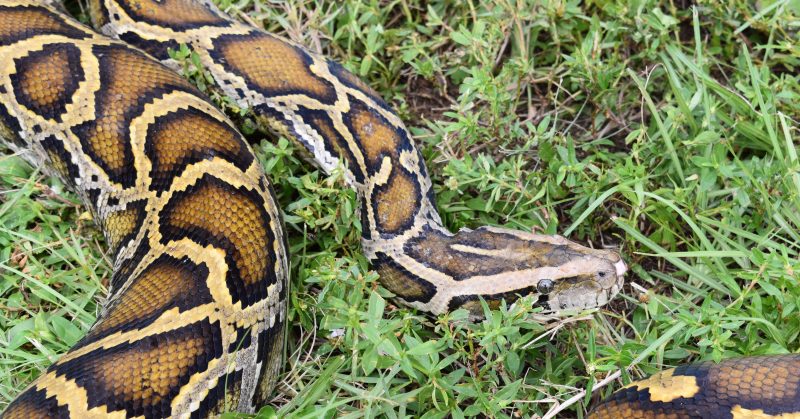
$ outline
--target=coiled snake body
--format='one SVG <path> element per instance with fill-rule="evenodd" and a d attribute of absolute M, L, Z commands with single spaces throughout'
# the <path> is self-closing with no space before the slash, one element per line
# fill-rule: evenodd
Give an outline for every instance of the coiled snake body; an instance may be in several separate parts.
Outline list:
<path fill-rule="evenodd" d="M 225 94 L 254 112 L 259 121 L 303 145 L 323 171 L 343 166 L 348 184 L 356 190 L 362 203 L 363 248 L 384 285 L 406 304 L 435 314 L 462 307 L 479 312 L 481 297 L 492 305 L 524 295 L 537 295 L 539 304 L 550 310 L 595 307 L 606 303 L 619 291 L 626 266 L 615 252 L 585 248 L 562 238 L 494 228 L 449 232 L 443 227 L 434 206 L 431 184 L 421 157 L 396 113 L 372 90 L 339 65 L 225 15 L 206 0 L 92 0 L 89 5 L 94 26 L 117 41 L 91 31 L 43 0 L 2 0 L 0 12 L 0 135 L 33 161 L 47 166 L 82 196 L 103 229 L 114 254 L 114 270 L 107 304 L 90 332 L 12 402 L 3 417 L 162 417 L 207 416 L 225 409 L 251 413 L 266 400 L 279 367 L 287 300 L 287 252 L 279 211 L 266 178 L 251 149 L 227 118 L 185 80 L 153 58 L 176 68 L 167 51 L 188 44 Z M 698 391 L 686 391 L 687 375 L 679 370 L 626 389 L 596 412 L 618 417 L 623 408 L 647 417 L 673 401 L 697 400 L 710 381 L 695 381 Z M 796 389 L 798 359 L 785 357 L 767 361 L 786 368 Z M 666 382 L 681 382 L 685 392 L 668 400 L 655 400 L 670 391 Z M 777 406 L 758 402 L 738 408 L 753 411 Z M 704 376 L 727 373 L 716 365 Z M 728 392 L 733 402 L 745 399 Z M 678 414 L 677 406 L 661 411 Z M 733 403 L 719 411 L 733 412 Z"/>

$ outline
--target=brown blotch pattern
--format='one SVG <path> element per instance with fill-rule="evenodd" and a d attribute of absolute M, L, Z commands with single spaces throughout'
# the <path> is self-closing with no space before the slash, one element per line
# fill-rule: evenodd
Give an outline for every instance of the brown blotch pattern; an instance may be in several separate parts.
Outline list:
<path fill-rule="evenodd" d="M 408 254 L 428 266 L 452 277 L 456 280 L 463 280 L 478 275 L 489 275 L 499 273 L 514 267 L 508 265 L 506 261 L 501 258 L 483 256 L 454 250 L 451 246 L 455 244 L 464 244 L 455 236 L 448 236 L 434 230 L 426 230 L 419 236 L 411 240 L 405 245 L 405 249 Z"/>
<path fill-rule="evenodd" d="M 591 413 L 590 419 L 630 418 L 696 418 L 729 417 L 735 407 L 756 411 L 761 410 L 764 414 L 778 416 L 785 413 L 796 413 L 800 394 L 800 354 L 729 359 L 717 364 L 709 362 L 680 366 L 669 372 L 663 372 L 657 377 L 634 383 L 618 391 Z M 685 388 L 687 381 L 692 379 L 696 382 L 697 391 L 692 394 Z M 672 389 L 669 385 L 678 386 Z"/>
<path fill-rule="evenodd" d="M 338 78 L 339 81 L 346 86 L 359 91 L 363 93 L 374 101 L 377 105 L 394 113 L 379 94 L 373 89 L 358 77 L 339 64 L 333 61 L 328 61 L 328 66 L 331 74 Z"/>
<path fill-rule="evenodd" d="M 116 294 L 124 283 L 125 284 L 132 274 L 138 267 L 139 265 L 145 258 L 151 249 L 148 240 L 141 240 L 136 243 L 136 247 L 131 256 L 121 261 L 117 269 L 113 274 L 109 284 L 109 291 L 112 296 Z"/>
<path fill-rule="evenodd" d="M 217 182 L 203 181 L 189 193 L 174 197 L 162 219 L 162 230 L 187 232 L 198 231 L 207 232 L 213 242 L 226 248 L 231 252 L 239 274 L 245 285 L 250 285 L 261 281 L 267 268 L 278 261 L 271 259 L 268 248 L 271 244 L 263 214 L 263 203 L 255 202 L 249 197 L 228 185 Z M 172 236 L 167 234 L 165 240 Z"/>
<path fill-rule="evenodd" d="M 50 150 L 46 150 L 50 166 L 53 168 L 61 179 L 69 179 L 68 162 L 60 155 Z"/>
<path fill-rule="evenodd" d="M 180 44 L 173 39 L 162 40 L 158 39 L 145 39 L 134 31 L 121 33 L 119 35 L 119 39 L 129 45 L 134 46 L 144 51 L 160 61 L 162 61 L 170 59 L 169 50 L 180 51 Z"/>
<path fill-rule="evenodd" d="M 393 261 L 383 254 L 378 254 L 378 260 L 373 261 L 375 268 L 379 275 L 381 284 L 386 288 L 401 298 L 409 302 L 419 302 L 426 303 L 432 298 L 436 291 L 435 286 L 423 279 L 417 277 L 407 271 L 400 265 Z"/>
<path fill-rule="evenodd" d="M 88 37 L 88 33 L 67 24 L 64 19 L 55 15 L 43 7 L 31 6 L 14 6 L 8 7 L 0 5 L 0 46 L 7 45 L 44 33 L 60 35 L 75 39 L 80 39 Z"/>
<path fill-rule="evenodd" d="M 216 413 L 234 411 L 238 405 L 241 395 L 242 369 L 219 377 L 215 386 L 209 390 L 208 394 L 203 400 L 200 405 L 200 412 Z"/>
<path fill-rule="evenodd" d="M 252 162 L 253 158 L 240 134 L 228 125 L 194 108 L 187 110 L 179 110 L 158 118 L 149 126 L 145 150 L 152 163 L 151 177 L 153 189 L 158 190 L 168 189 L 173 178 L 180 175 L 186 165 L 218 156 L 234 163 L 244 172 Z"/>
<path fill-rule="evenodd" d="M 128 416 L 167 417 L 171 415 L 171 401 L 194 374 L 205 370 L 211 360 L 222 355 L 222 345 L 219 324 L 205 320 L 173 330 L 146 337 L 129 344 L 124 344 L 108 349 L 98 349 L 85 356 L 79 357 L 54 366 L 56 374 L 72 380 L 86 391 L 89 409 L 105 405 L 109 412 L 125 410 Z"/>
<path fill-rule="evenodd" d="M 268 323 L 264 325 L 265 329 L 260 331 L 257 338 L 257 361 L 260 365 L 260 379 L 255 392 L 253 400 L 254 405 L 259 406 L 263 406 L 270 400 L 271 390 L 274 386 L 275 382 L 281 371 L 282 359 L 281 352 L 284 347 L 284 342 L 286 334 L 284 332 L 286 325 L 284 320 L 276 319 L 275 323 L 270 327 Z"/>
<path fill-rule="evenodd" d="M 363 170 L 356 160 L 352 151 L 341 134 L 334 125 L 329 114 L 323 111 L 313 110 L 299 107 L 299 113 L 302 117 L 305 123 L 317 132 L 323 140 L 327 151 L 332 155 L 338 158 L 346 160 L 347 168 L 353 175 L 357 182 L 363 182 L 365 177 Z"/>
<path fill-rule="evenodd" d="M 18 398 L 13 401 L 3 413 L 3 418 L 8 419 L 24 419 L 39 418 L 64 419 L 69 418 L 69 411 L 67 406 L 59 406 L 55 396 L 48 398 L 46 394 L 46 390 L 31 390 L 21 394 Z"/>
<path fill-rule="evenodd" d="M 467 310 L 470 314 L 475 315 L 483 315 L 483 308 L 481 303 L 479 299 L 473 299 L 462 303 L 456 308 L 461 308 Z M 492 310 L 498 310 L 504 300 L 495 298 L 488 299 L 484 298 L 484 300 L 488 306 Z"/>
<path fill-rule="evenodd" d="M 303 94 L 331 105 L 336 99 L 336 92 L 331 84 L 313 74 L 309 68 L 312 62 L 311 58 L 303 51 L 273 36 L 258 31 L 244 35 L 225 35 L 214 41 L 215 48 L 209 52 L 214 61 L 221 64 L 229 71 L 243 78 L 251 88 L 268 97 L 292 94 Z"/>
<path fill-rule="evenodd" d="M 464 294 L 453 296 L 448 303 L 448 311 L 453 311 L 459 308 L 463 308 L 468 310 L 474 315 L 480 315 L 484 312 L 480 300 L 482 299 L 486 302 L 489 308 L 494 310 L 499 308 L 503 301 L 510 304 L 517 300 L 519 297 L 529 295 L 536 292 L 536 286 L 530 286 L 511 291 L 492 294 Z"/>
<path fill-rule="evenodd" d="M 343 140 L 325 113 L 312 113 L 307 119 L 307 121 L 330 146 L 332 153 L 337 156 L 341 156 L 349 151 L 347 145 Z"/>
<path fill-rule="evenodd" d="M 385 233 L 398 234 L 413 225 L 414 219 L 419 209 L 420 195 L 420 188 L 415 178 L 410 174 L 395 165 L 388 180 L 387 184 L 376 187 L 373 197 L 373 207 L 375 220 L 378 230 Z"/>
<path fill-rule="evenodd" d="M 88 14 L 91 20 L 92 27 L 99 28 L 108 23 L 109 19 L 108 12 L 103 0 L 89 0 L 85 3 L 88 10 Z"/>
<path fill-rule="evenodd" d="M 421 286 L 410 280 L 404 273 L 392 266 L 384 265 L 376 269 L 380 277 L 381 284 L 393 293 L 406 300 L 417 300 L 425 297 L 425 291 Z"/>
<path fill-rule="evenodd" d="M 174 0 L 117 0 L 117 2 L 133 20 L 174 29 L 182 30 L 204 26 L 219 26 L 228 25 L 227 21 L 214 13 L 207 7 L 198 1 Z"/>
<path fill-rule="evenodd" d="M 381 163 L 384 156 L 388 156 L 394 164 L 399 164 L 399 156 L 402 149 L 407 148 L 407 142 L 399 135 L 398 130 L 390 125 L 374 111 L 359 101 L 351 100 L 351 110 L 345 116 L 352 128 L 352 132 L 358 145 L 362 149 L 367 166 L 372 175 L 380 170 Z"/>
<path fill-rule="evenodd" d="M 135 180 L 131 169 L 133 164 L 129 141 L 129 125 L 131 120 L 140 113 L 143 105 L 168 92 L 182 90 L 195 93 L 195 89 L 179 75 L 137 51 L 121 46 L 114 45 L 107 47 L 94 47 L 94 53 L 98 56 L 101 72 L 100 77 L 103 88 L 99 91 L 96 100 L 97 116 L 95 120 L 76 128 L 86 153 L 102 167 L 108 171 L 113 180 L 120 182 L 125 186 L 131 186 Z"/>
<path fill-rule="evenodd" d="M 130 240 L 141 227 L 145 214 L 145 201 L 140 201 L 137 203 L 130 203 L 125 209 L 113 212 L 107 215 L 102 221 L 103 230 L 106 234 L 108 239 L 110 248 L 115 253 L 125 241 Z"/>
<path fill-rule="evenodd" d="M 80 175 L 78 166 L 71 161 L 71 156 L 66 150 L 62 141 L 53 136 L 49 136 L 41 141 L 41 145 L 47 154 L 50 165 L 62 179 L 70 185 L 75 185 L 75 181 Z"/>
<path fill-rule="evenodd" d="M 8 141 L 24 146 L 27 144 L 20 138 L 19 133 L 21 129 L 18 122 L 15 117 L 12 117 L 4 103 L 0 103 L 0 137 L 4 138 Z"/>
<path fill-rule="evenodd" d="M 177 259 L 167 256 L 163 256 L 151 264 L 138 276 L 127 290 L 108 310 L 102 321 L 98 322 L 80 344 L 81 346 L 117 331 L 126 331 L 140 328 L 148 325 L 166 310 L 173 308 L 183 311 L 211 302 L 212 298 L 206 284 L 208 269 L 203 265 L 197 265 L 187 258 Z"/>
<path fill-rule="evenodd" d="M 60 116 L 64 113 L 79 85 L 85 79 L 80 63 L 80 50 L 72 45 L 60 43 L 47 45 L 42 50 L 34 51 L 24 57 L 15 59 L 16 74 L 11 76 L 12 83 L 16 97 L 19 103 L 43 118 L 61 120 Z"/>

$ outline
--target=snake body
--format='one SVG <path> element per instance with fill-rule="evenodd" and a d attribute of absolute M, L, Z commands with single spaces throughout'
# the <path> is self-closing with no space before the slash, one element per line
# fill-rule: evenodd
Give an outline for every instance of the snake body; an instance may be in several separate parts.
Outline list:
<path fill-rule="evenodd" d="M 588 249 L 563 238 L 489 227 L 450 233 L 441 224 L 424 162 L 401 120 L 379 95 L 342 67 L 301 47 L 224 15 L 207 0 L 90 0 L 92 23 L 108 37 L 93 32 L 44 0 L 3 0 L 0 9 L 0 135 L 37 164 L 43 163 L 81 195 L 106 235 L 115 259 L 108 303 L 89 333 L 24 391 L 8 408 L 3 417 L 169 417 L 208 416 L 223 410 L 251 412 L 265 401 L 278 370 L 286 318 L 287 248 L 278 209 L 269 184 L 250 147 L 227 118 L 198 91 L 173 71 L 180 64 L 170 59 L 169 50 L 188 44 L 223 93 L 253 113 L 260 123 L 301 144 L 324 172 L 343 167 L 347 184 L 356 190 L 361 202 L 363 251 L 380 277 L 381 284 L 406 304 L 434 315 L 462 307 L 479 314 L 481 298 L 492 306 L 530 294 L 547 310 L 596 307 L 608 302 L 620 289 L 626 265 L 613 251 Z M 648 416 L 658 408 L 635 404 L 653 396 L 664 380 L 648 382 L 597 408 L 596 417 L 618 417 L 622 409 L 638 409 Z M 797 377 L 798 359 L 785 358 L 787 367 Z M 699 396 L 697 392 L 680 396 L 690 400 Z"/>
<path fill-rule="evenodd" d="M 100 319 L 78 343 L 11 404 L 3 416 L 8 418 L 65 417 L 160 417 L 226 409 L 250 411 L 265 401 L 279 366 L 286 312 L 288 264 L 280 216 L 263 171 L 249 146 L 225 116 L 184 79 L 136 49 L 99 35 L 56 10 L 29 2 L 0 2 L 0 62 L 3 67 L 0 108 L 3 132 L 23 143 L 33 160 L 43 161 L 83 197 L 105 232 L 114 258 L 114 273 L 109 286 L 113 290 Z"/>
<path fill-rule="evenodd" d="M 435 208 L 432 186 L 422 158 L 400 118 L 380 96 L 341 65 L 221 13 L 207 1 L 165 0 L 161 2 L 133 0 L 93 0 L 90 4 L 94 26 L 106 34 L 141 48 L 176 70 L 181 65 L 169 58 L 168 50 L 188 45 L 225 95 L 244 108 L 251 109 L 261 123 L 301 144 L 326 173 L 343 166 L 348 185 L 355 189 L 360 197 L 364 253 L 381 276 L 381 283 L 409 306 L 436 314 L 462 307 L 479 312 L 479 296 L 493 304 L 517 294 L 541 293 L 543 304 L 556 309 L 594 307 L 604 304 L 619 290 L 624 266 L 616 253 L 585 248 L 558 237 L 539 236 L 512 230 L 485 228 L 452 234 L 443 227 Z"/>

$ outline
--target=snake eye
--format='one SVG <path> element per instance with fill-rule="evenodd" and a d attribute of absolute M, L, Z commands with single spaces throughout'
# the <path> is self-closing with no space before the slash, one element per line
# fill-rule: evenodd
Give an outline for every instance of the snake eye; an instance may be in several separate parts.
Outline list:
<path fill-rule="evenodd" d="M 549 294 L 552 290 L 554 286 L 554 282 L 550 279 L 541 279 L 537 284 L 537 291 L 542 294 Z"/>

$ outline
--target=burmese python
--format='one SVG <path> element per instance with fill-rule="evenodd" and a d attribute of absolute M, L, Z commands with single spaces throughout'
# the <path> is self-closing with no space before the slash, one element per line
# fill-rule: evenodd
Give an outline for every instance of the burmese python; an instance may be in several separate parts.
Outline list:
<path fill-rule="evenodd" d="M 205 416 L 224 409 L 251 412 L 264 402 L 279 367 L 287 300 L 287 249 L 279 212 L 269 185 L 251 149 L 229 120 L 190 84 L 151 56 L 176 69 L 167 52 L 186 43 L 197 55 L 220 89 L 241 106 L 251 109 L 261 123 L 303 145 L 323 171 L 344 167 L 347 182 L 360 197 L 363 248 L 384 286 L 407 305 L 435 314 L 462 307 L 479 314 L 481 298 L 493 306 L 521 295 L 537 295 L 537 304 L 548 310 L 595 307 L 606 303 L 619 291 L 626 266 L 615 252 L 585 248 L 558 236 L 546 236 L 488 227 L 451 233 L 444 228 L 435 209 L 431 183 L 421 157 L 402 122 L 380 96 L 341 66 L 223 14 L 206 0 L 90 0 L 92 23 L 102 32 L 125 43 L 98 35 L 42 0 L 2 0 L 0 10 L 0 134 L 34 163 L 43 163 L 81 195 L 103 229 L 113 253 L 114 269 L 108 301 L 91 331 L 13 401 L 3 417 Z M 675 382 L 683 389 L 679 401 L 708 400 L 701 397 L 714 382 L 696 380 L 698 389 L 690 394 L 683 377 L 701 370 L 730 379 L 723 366 L 700 366 L 688 372 L 677 370 L 627 388 L 598 410 L 617 417 L 620 409 L 681 413 L 671 400 L 655 400 L 670 391 L 664 383 Z M 797 376 L 796 358 L 765 358 L 770 366 L 785 364 Z M 776 404 L 755 402 L 738 409 L 774 409 Z M 729 390 L 732 403 L 745 397 Z M 762 365 L 745 359 L 743 366 Z"/>

